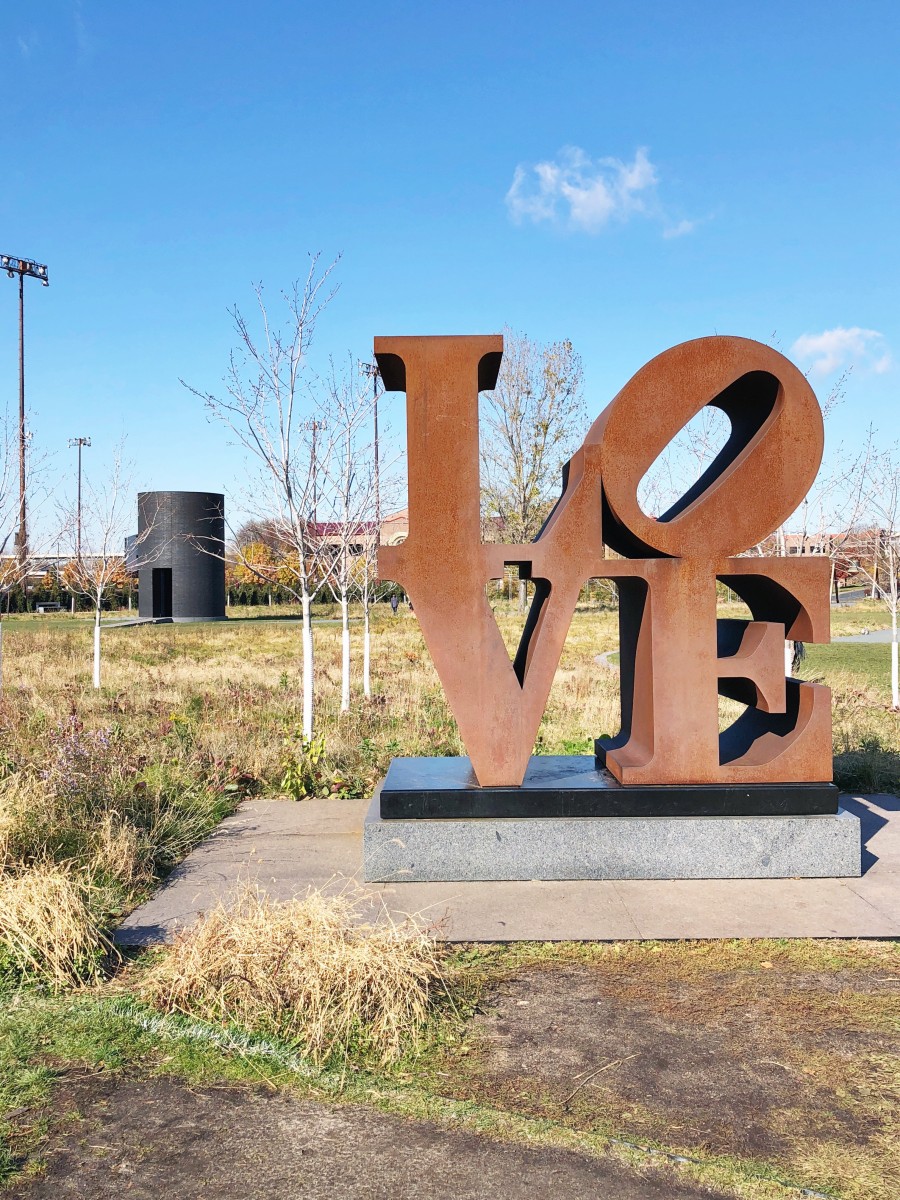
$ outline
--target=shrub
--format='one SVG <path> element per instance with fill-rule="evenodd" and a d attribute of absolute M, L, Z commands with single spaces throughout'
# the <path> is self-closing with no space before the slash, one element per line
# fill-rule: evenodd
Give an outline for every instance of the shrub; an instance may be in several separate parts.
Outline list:
<path fill-rule="evenodd" d="M 436 993 L 444 991 L 440 949 L 431 934 L 411 921 L 399 926 L 389 921 L 373 925 L 359 922 L 365 897 L 311 891 L 305 898 L 284 903 L 272 901 L 254 885 L 244 884 L 229 904 L 220 904 L 193 929 L 178 936 L 171 950 L 150 971 L 140 986 L 145 997 L 162 1010 L 198 1016 L 206 1020 L 235 1022 L 257 1032 L 275 1033 L 294 1042 L 318 1065 L 351 1049 L 385 1062 L 395 1059 L 417 1039 Z"/>

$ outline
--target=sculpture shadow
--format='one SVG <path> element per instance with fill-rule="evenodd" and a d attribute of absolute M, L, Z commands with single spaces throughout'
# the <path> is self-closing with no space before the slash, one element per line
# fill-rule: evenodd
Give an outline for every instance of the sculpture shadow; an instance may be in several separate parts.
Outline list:
<path fill-rule="evenodd" d="M 879 859 L 868 847 L 868 843 L 882 829 L 887 825 L 889 818 L 884 816 L 873 807 L 872 802 L 861 796 L 841 795 L 840 806 L 859 818 L 861 826 L 862 842 L 862 873 L 864 876 Z M 878 807 L 888 812 L 900 812 L 900 798 L 893 796 L 879 796 Z"/>

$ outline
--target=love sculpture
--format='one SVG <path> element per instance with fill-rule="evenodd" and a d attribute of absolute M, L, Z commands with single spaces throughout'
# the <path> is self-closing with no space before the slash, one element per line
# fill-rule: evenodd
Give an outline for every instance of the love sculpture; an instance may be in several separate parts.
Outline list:
<path fill-rule="evenodd" d="M 675 346 L 644 366 L 601 414 L 563 472 L 562 493 L 536 540 L 526 546 L 481 543 L 477 394 L 495 385 L 504 347 L 501 336 L 376 338 L 375 352 L 386 389 L 407 391 L 409 534 L 404 544 L 379 550 L 379 573 L 406 588 L 470 757 L 395 758 L 365 820 L 363 872 L 367 881 L 406 881 L 762 878 L 860 875 L 861 831 L 859 818 L 839 806 L 831 775 L 830 692 L 822 686 L 784 677 L 784 640 L 829 641 L 829 562 L 816 557 L 769 558 L 750 552 L 795 512 L 815 478 L 823 448 L 823 421 L 814 393 L 794 366 L 771 348 L 737 337 L 710 337 Z M 597 576 L 615 580 L 619 593 L 621 732 L 595 740 L 595 756 L 531 756 L 580 589 Z M 732 424 L 728 441 L 697 482 L 659 519 L 648 518 L 637 501 L 638 483 L 665 446 L 705 404 L 722 409 Z M 512 563 L 534 583 L 535 593 L 517 653 L 511 662 L 486 597 L 486 585 Z M 716 581 L 725 583 L 747 604 L 752 620 L 717 620 Z M 719 733 L 718 694 L 747 706 L 730 727 Z M 585 936 L 574 917 L 565 936 Z M 505 920 L 499 919 L 490 936 L 505 936 Z"/>
<path fill-rule="evenodd" d="M 597 742 L 597 757 L 622 785 L 719 785 L 826 782 L 831 780 L 830 690 L 784 677 L 784 639 L 829 642 L 829 560 L 822 558 L 737 557 L 760 543 L 795 512 L 816 476 L 823 449 L 823 419 L 812 389 L 797 368 L 770 347 L 743 338 L 720 336 L 688 341 L 657 356 L 635 375 L 595 422 L 564 472 L 562 494 L 535 542 L 525 545 L 481 544 L 477 393 L 494 387 L 503 351 L 502 336 L 375 338 L 375 351 L 386 389 L 407 391 L 409 534 L 404 544 L 379 551 L 379 573 L 402 584 L 409 595 L 481 787 L 521 785 L 580 591 L 588 578 L 614 578 L 619 589 L 622 728 L 617 737 Z M 658 455 L 690 418 L 708 404 L 723 410 L 733 427 L 727 443 L 692 488 L 663 516 L 651 519 L 638 506 L 637 485 Z M 535 584 L 535 596 L 515 659 L 511 663 L 484 590 L 512 563 Z M 749 607 L 753 620 L 716 620 L 716 580 L 726 583 Z M 749 706 L 729 729 L 718 734 L 718 693 Z"/>

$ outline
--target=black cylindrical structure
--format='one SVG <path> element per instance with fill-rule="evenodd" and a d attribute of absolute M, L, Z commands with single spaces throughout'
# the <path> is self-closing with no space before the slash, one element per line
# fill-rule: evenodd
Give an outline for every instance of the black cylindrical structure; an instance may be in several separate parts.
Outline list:
<path fill-rule="evenodd" d="M 224 495 L 216 493 L 171 491 L 153 491 L 138 493 L 138 533 L 129 549 L 129 556 L 137 567 L 139 582 L 139 612 L 141 618 L 171 619 L 175 622 L 225 620 Z"/>

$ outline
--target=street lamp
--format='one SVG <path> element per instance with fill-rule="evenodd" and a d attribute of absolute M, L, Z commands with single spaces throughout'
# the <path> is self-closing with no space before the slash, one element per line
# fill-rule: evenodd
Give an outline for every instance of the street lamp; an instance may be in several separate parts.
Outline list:
<path fill-rule="evenodd" d="M 380 545 L 381 527 L 380 482 L 378 411 L 378 383 L 381 373 L 377 362 L 362 362 L 360 365 L 363 371 L 373 382 L 373 404 L 374 422 L 375 498 L 376 536 L 378 545 Z"/>
<path fill-rule="evenodd" d="M 77 447 L 78 452 L 77 485 L 77 517 L 76 540 L 76 559 L 80 561 L 81 555 L 82 511 L 82 447 L 91 447 L 91 441 L 89 437 L 70 438 L 68 444 L 70 448 Z"/>
<path fill-rule="evenodd" d="M 44 287 L 49 286 L 49 275 L 47 266 L 31 260 L 9 255 L 0 255 L 0 270 L 5 270 L 9 278 L 19 277 L 19 464 L 20 484 L 19 525 L 16 537 L 17 552 L 20 563 L 24 561 L 27 551 L 26 506 L 25 492 L 26 488 L 26 443 L 24 381 L 24 278 L 28 276 L 39 279 Z"/>

